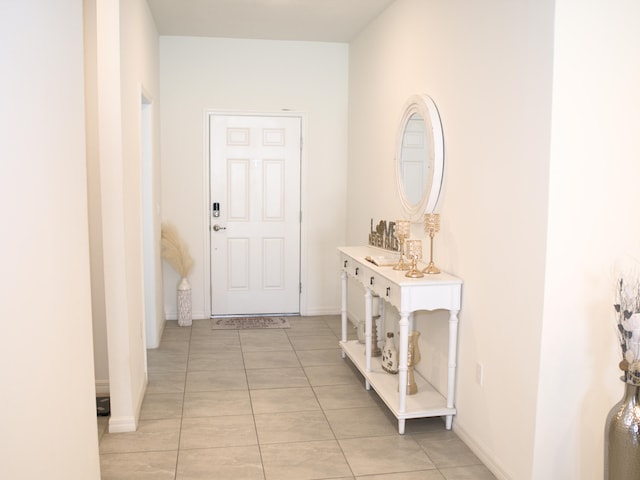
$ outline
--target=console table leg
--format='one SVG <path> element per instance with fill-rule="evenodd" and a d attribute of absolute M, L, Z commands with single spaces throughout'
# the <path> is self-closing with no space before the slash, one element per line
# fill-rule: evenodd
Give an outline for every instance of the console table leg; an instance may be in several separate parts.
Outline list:
<path fill-rule="evenodd" d="M 341 276 L 341 295 L 341 338 L 342 342 L 347 342 L 347 284 L 348 276 L 346 271 L 342 271 Z M 343 359 L 346 358 L 346 354 L 343 349 L 341 352 Z"/>
<path fill-rule="evenodd" d="M 399 419 L 398 422 L 398 431 L 401 435 L 405 433 L 405 419 Z"/>
<path fill-rule="evenodd" d="M 458 324 L 459 322 L 457 309 L 450 311 L 449 324 L 449 340 L 448 377 L 447 400 L 447 408 L 453 408 L 455 403 L 455 389 L 456 369 L 457 347 Z"/>
<path fill-rule="evenodd" d="M 399 350 L 398 354 L 399 358 L 398 376 L 399 386 L 399 412 L 403 414 L 406 410 L 406 398 L 408 366 L 408 344 L 409 314 L 406 312 L 401 312 L 399 324 Z"/>
<path fill-rule="evenodd" d="M 371 349 L 372 327 L 372 302 L 373 304 L 372 292 L 368 287 L 365 290 L 365 363 L 366 371 L 369 372 L 371 371 Z"/>
<path fill-rule="evenodd" d="M 453 415 L 447 415 L 446 417 L 445 426 L 446 430 L 451 430 L 452 426 Z"/>

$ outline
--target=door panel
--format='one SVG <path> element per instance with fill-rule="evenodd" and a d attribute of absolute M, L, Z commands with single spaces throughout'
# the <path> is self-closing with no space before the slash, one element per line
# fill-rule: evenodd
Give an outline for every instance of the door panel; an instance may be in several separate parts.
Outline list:
<path fill-rule="evenodd" d="M 284 263 L 284 242 L 282 238 L 263 239 L 263 269 L 264 279 L 263 284 L 266 289 L 281 289 L 285 288 L 284 278 L 286 267 Z"/>
<path fill-rule="evenodd" d="M 249 159 L 230 159 L 228 162 L 228 184 L 229 186 L 228 203 L 229 212 L 228 221 L 249 221 L 249 192 L 250 188 L 249 167 Z"/>
<path fill-rule="evenodd" d="M 249 239 L 243 238 L 234 238 L 228 240 L 228 260 L 227 265 L 228 279 L 227 286 L 230 291 L 247 291 L 249 288 Z"/>
<path fill-rule="evenodd" d="M 221 204 L 219 217 L 211 217 L 211 315 L 245 315 L 299 313 L 300 253 L 300 177 L 301 119 L 297 117 L 276 117 L 215 114 L 210 117 L 210 201 Z"/>

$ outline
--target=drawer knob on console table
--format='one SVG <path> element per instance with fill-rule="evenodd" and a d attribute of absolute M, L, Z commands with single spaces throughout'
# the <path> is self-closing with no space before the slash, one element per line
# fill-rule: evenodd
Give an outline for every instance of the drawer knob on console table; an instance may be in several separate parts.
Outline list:
<path fill-rule="evenodd" d="M 359 272 L 359 267 L 356 267 L 355 271 L 355 275 L 357 276 Z"/>
<path fill-rule="evenodd" d="M 387 287 L 386 290 L 386 296 L 388 297 L 390 294 L 390 287 Z"/>
<path fill-rule="evenodd" d="M 348 261 L 346 260 L 344 260 L 344 268 L 346 268 L 348 263 Z"/>
<path fill-rule="evenodd" d="M 370 277 L 370 285 L 373 285 L 374 283 L 374 277 L 372 277 L 374 276 Z"/>

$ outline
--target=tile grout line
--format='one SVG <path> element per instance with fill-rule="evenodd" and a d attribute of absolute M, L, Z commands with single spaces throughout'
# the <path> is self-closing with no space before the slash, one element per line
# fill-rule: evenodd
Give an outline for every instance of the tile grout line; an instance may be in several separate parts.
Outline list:
<path fill-rule="evenodd" d="M 291 348 L 307 382 L 311 394 L 308 399 L 313 398 L 316 402 L 328 427 L 330 434 L 325 437 L 329 440 L 332 436 L 337 445 L 350 472 L 352 480 L 356 478 L 340 439 L 338 439 L 335 428 L 339 428 L 340 422 L 333 425 L 329 421 L 328 412 L 332 411 L 331 405 L 323 405 L 320 401 L 320 394 L 316 387 L 311 384 L 311 379 L 316 378 L 314 369 L 309 374 L 303 363 L 302 359 L 306 358 L 312 368 L 316 363 L 329 364 L 331 356 L 325 357 L 323 356 L 319 357 L 313 356 L 309 357 L 305 357 L 307 351 L 319 349 L 318 344 L 309 343 L 305 341 L 300 342 L 296 341 L 298 336 L 313 336 L 314 332 L 306 332 L 306 324 L 300 324 L 301 328 L 296 331 L 296 325 L 292 325 L 292 329 L 284 332 L 287 338 L 287 342 L 282 343 L 283 346 L 287 344 Z M 173 469 L 173 480 L 178 480 L 178 471 L 180 467 L 180 455 L 183 449 L 181 447 L 181 441 L 183 437 L 188 432 L 183 432 L 186 409 L 187 386 L 190 367 L 198 368 L 196 364 L 192 365 L 190 360 L 192 351 L 197 355 L 200 351 L 200 345 L 198 332 L 199 328 L 189 327 L 189 331 L 179 337 L 188 343 L 182 349 L 186 356 L 186 366 L 184 371 L 183 388 L 181 393 L 182 403 L 180 410 L 180 414 L 178 434 L 178 441 L 175 453 L 176 453 L 175 462 L 167 463 L 167 479 Z M 238 371 L 244 372 L 249 403 L 249 406 L 252 417 L 255 432 L 256 444 L 260 458 L 260 464 L 262 473 L 260 478 L 264 480 L 268 477 L 265 468 L 265 460 L 263 456 L 263 446 L 272 445 L 269 443 L 261 444 L 257 424 L 257 415 L 262 415 L 256 411 L 260 404 L 258 401 L 260 397 L 256 397 L 255 403 L 251 392 L 261 390 L 259 383 L 256 389 L 250 388 L 248 376 L 250 369 L 245 361 L 245 356 L 252 351 L 253 347 L 261 348 L 260 339 L 254 344 L 252 337 L 246 337 L 243 343 L 240 332 L 236 332 L 237 338 L 240 348 L 240 352 L 243 364 L 243 369 Z M 472 463 L 456 464 L 449 465 L 441 464 L 442 470 L 431 458 L 430 451 L 427 445 L 423 445 L 418 441 L 418 437 L 431 433 L 430 426 L 428 430 L 422 431 L 422 428 L 414 432 L 408 431 L 406 435 L 414 440 L 418 446 L 418 451 L 420 451 L 430 460 L 434 467 L 429 471 L 438 472 L 438 477 L 442 480 L 446 480 L 447 475 L 452 475 L 449 468 L 460 469 L 477 466 L 486 468 L 482 462 L 478 459 Z M 157 450 L 138 450 L 125 453 L 145 453 L 160 452 L 167 454 L 174 450 Z M 168 346 L 170 354 L 175 350 L 177 338 L 171 335 L 169 339 L 171 345 Z M 330 328 L 328 320 L 323 319 L 317 325 Z M 294 444 L 299 442 L 293 440 L 284 442 L 276 442 L 280 445 L 290 443 Z M 110 454 L 100 454 L 103 455 L 119 455 L 126 452 L 113 452 Z M 270 340 L 267 338 L 263 348 L 268 348 Z M 369 436 L 354 437 L 355 440 L 369 438 Z M 323 385 L 324 377 L 319 377 L 321 386 Z M 334 330 L 333 334 L 338 340 L 339 336 Z M 377 435 L 373 434 L 374 437 L 383 437 L 388 435 Z M 309 439 L 305 442 L 313 442 L 318 440 Z M 346 437 L 342 440 L 349 440 L 353 437 Z M 276 387 L 279 388 L 296 388 L 294 387 Z M 411 470 L 410 471 L 420 472 L 423 470 Z M 477 471 L 485 478 L 484 473 Z M 318 333 L 318 335 L 326 335 L 326 333 Z M 357 372 L 353 370 L 353 374 L 357 376 Z M 198 449 L 203 448 L 212 448 L 210 447 L 198 447 Z M 179 383 L 173 384 L 179 387 Z M 103 436 L 107 432 L 103 430 Z M 260 476 L 256 470 L 256 476 Z M 292 410 L 288 407 L 287 412 Z M 337 452 L 335 452 L 336 458 L 337 461 Z M 245 348 L 250 348 L 246 352 Z M 176 400 L 181 396 L 176 396 Z M 436 455 L 440 455 L 435 450 Z M 297 344 L 300 348 L 296 349 Z M 319 414 L 316 418 L 320 419 Z M 183 466 L 187 467 L 186 462 Z M 263 414 L 267 415 L 268 411 Z M 278 404 L 282 405 L 279 401 Z"/>
<path fill-rule="evenodd" d="M 355 472 L 354 472 L 352 467 L 348 460 L 346 455 L 336 435 L 336 433 L 331 424 L 327 416 L 325 408 L 322 405 L 317 395 L 316 391 L 307 375 L 307 373 L 298 355 L 298 352 L 292 342 L 292 346 L 307 380 L 310 388 L 326 422 L 333 436 L 333 438 L 338 448 L 341 453 L 345 463 L 349 469 L 351 473 L 352 478 L 356 478 Z M 323 320 L 324 325 L 332 331 L 326 320 Z M 291 338 L 287 335 L 290 341 L 291 343 Z M 338 340 L 336 337 L 336 343 Z"/>
<path fill-rule="evenodd" d="M 186 355 L 186 365 L 184 383 L 182 395 L 182 402 L 180 419 L 180 423 L 178 435 L 178 442 L 176 456 L 176 460 L 174 474 L 174 480 L 178 479 L 178 469 L 180 456 L 183 424 L 185 403 L 186 403 L 187 383 L 189 368 L 190 359 L 191 343 L 193 335 L 193 325 L 189 325 L 189 337 Z"/>
<path fill-rule="evenodd" d="M 249 397 L 249 401 L 254 428 L 256 437 L 256 444 L 260 458 L 260 462 L 261 466 L 263 479 L 266 480 L 266 473 L 264 463 L 263 454 L 260 442 L 254 407 L 253 403 L 253 399 L 251 393 L 251 389 L 248 376 L 247 367 L 243 345 L 242 337 L 238 330 L 238 335 L 239 339 L 241 356 L 242 356 L 243 366 L 243 371 L 245 376 L 245 380 L 247 385 L 247 392 Z"/>

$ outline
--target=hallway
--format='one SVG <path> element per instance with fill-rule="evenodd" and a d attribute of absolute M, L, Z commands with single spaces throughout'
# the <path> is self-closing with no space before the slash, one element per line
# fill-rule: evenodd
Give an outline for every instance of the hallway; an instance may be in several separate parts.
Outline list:
<path fill-rule="evenodd" d="M 198 480 L 204 479 L 279 480 L 332 479 L 357 480 L 491 480 L 495 478 L 453 432 L 445 430 L 441 418 L 407 420 L 407 435 L 397 434 L 397 422 L 374 392 L 364 390 L 362 377 L 341 354 L 337 346 L 340 328 L 339 316 L 288 318 L 292 328 L 275 330 L 212 330 L 210 320 L 195 320 L 192 327 L 178 327 L 176 322 L 168 321 L 159 350 L 148 350 L 149 382 L 142 407 L 138 432 L 114 434 L 106 433 L 107 417 L 98 417 L 102 480 Z"/>

